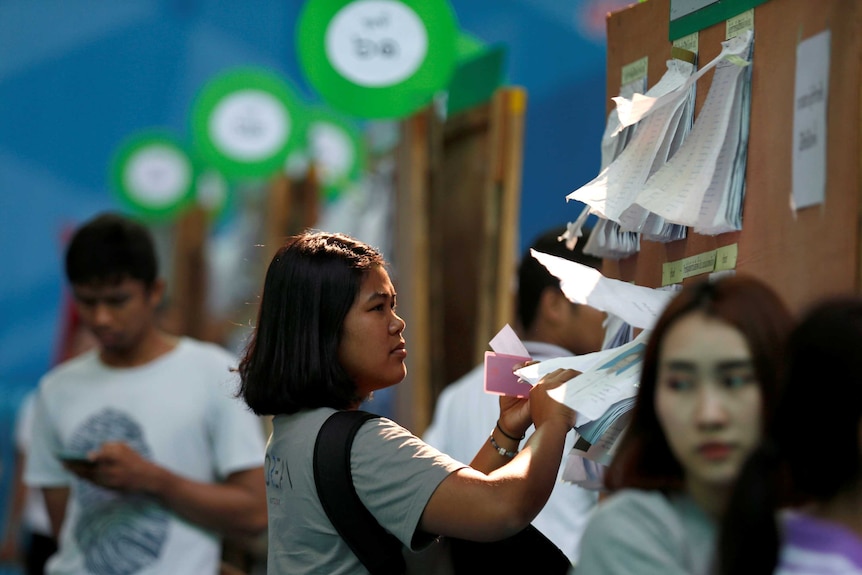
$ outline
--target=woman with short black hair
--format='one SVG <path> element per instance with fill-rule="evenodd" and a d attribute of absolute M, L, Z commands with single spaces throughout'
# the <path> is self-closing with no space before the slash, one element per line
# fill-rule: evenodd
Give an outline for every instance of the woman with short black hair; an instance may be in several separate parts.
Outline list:
<path fill-rule="evenodd" d="M 339 410 L 355 410 L 373 391 L 401 383 L 406 374 L 405 322 L 396 314 L 396 294 L 381 255 L 373 248 L 345 235 L 318 232 L 302 234 L 289 240 L 276 254 L 267 271 L 257 324 L 239 369 L 242 381 L 241 395 L 256 414 L 273 414 L 273 433 L 267 448 L 266 471 L 269 520 L 268 573 L 362 573 L 366 570 L 333 526 L 318 498 L 312 464 L 315 440 L 324 422 Z M 534 387 L 528 399 L 502 398 L 500 418 L 469 467 L 428 446 L 404 428 L 384 417 L 362 423 L 350 451 L 350 468 L 356 494 L 378 523 L 410 549 L 419 549 L 440 535 L 478 541 L 500 540 L 522 531 L 545 504 L 555 482 L 566 435 L 574 424 L 574 412 L 549 396 L 549 391 L 577 374 L 571 370 L 558 370 Z M 520 440 L 532 422 L 537 430 L 519 451 Z"/>

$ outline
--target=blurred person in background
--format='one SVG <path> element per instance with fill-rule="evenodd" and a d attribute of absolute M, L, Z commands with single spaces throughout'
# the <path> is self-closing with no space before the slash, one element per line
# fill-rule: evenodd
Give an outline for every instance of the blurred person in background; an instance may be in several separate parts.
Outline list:
<path fill-rule="evenodd" d="M 266 509 L 263 473 L 263 439 L 259 420 L 236 399 L 235 358 L 218 346 L 164 333 L 156 326 L 156 313 L 164 292 L 164 282 L 160 279 L 152 237 L 143 225 L 123 216 L 102 213 L 75 231 L 66 250 L 65 271 L 82 324 L 94 334 L 98 347 L 56 367 L 41 379 L 35 400 L 33 432 L 24 481 L 42 489 L 58 549 L 46 565 L 48 574 L 134 573 L 138 575 L 172 573 L 218 573 L 222 536 L 250 537 L 266 528 Z"/>
<path fill-rule="evenodd" d="M 606 473 L 605 485 L 613 494 L 597 506 L 583 535 L 580 560 L 574 571 L 577 575 L 610 575 L 636 573 L 643 575 L 707 575 L 713 567 L 718 525 L 726 509 L 733 485 L 747 456 L 756 448 L 773 411 L 780 383 L 778 373 L 783 360 L 783 345 L 792 326 L 792 316 L 775 292 L 759 280 L 738 276 L 711 282 L 703 281 L 685 286 L 666 307 L 655 324 L 645 349 L 639 388 L 630 423 Z"/>
<path fill-rule="evenodd" d="M 758 449 L 748 460 L 738 481 L 722 527 L 719 550 L 720 573 L 807 575 L 862 575 L 862 299 L 855 296 L 823 301 L 809 310 L 791 335 L 786 356 L 785 385 L 776 409 L 776 417 Z"/>

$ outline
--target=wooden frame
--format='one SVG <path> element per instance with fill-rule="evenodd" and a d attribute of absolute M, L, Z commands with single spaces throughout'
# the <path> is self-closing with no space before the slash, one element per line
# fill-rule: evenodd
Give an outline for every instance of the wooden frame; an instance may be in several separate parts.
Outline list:
<path fill-rule="evenodd" d="M 513 322 L 513 288 L 517 246 L 518 213 L 520 198 L 522 148 L 526 94 L 522 88 L 502 88 L 495 93 L 491 103 L 468 110 L 442 122 L 431 108 L 404 121 L 398 156 L 396 203 L 397 207 L 395 252 L 393 256 L 400 309 L 408 325 L 409 371 L 407 385 L 399 386 L 397 400 L 398 419 L 420 434 L 428 424 L 437 395 L 447 385 L 480 363 L 489 340 L 504 324 Z"/>

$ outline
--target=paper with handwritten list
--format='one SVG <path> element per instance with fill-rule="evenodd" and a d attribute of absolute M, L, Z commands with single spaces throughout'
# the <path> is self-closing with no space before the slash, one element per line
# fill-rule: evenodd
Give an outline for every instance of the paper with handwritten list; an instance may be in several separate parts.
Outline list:
<path fill-rule="evenodd" d="M 646 94 L 634 94 L 631 98 L 617 97 L 617 117 L 621 127 L 637 124 L 637 131 L 628 146 L 593 180 L 566 197 L 586 203 L 592 212 L 619 225 L 620 230 L 642 232 L 651 238 L 675 238 L 673 226 L 693 226 L 698 233 L 715 234 L 741 229 L 742 200 L 744 195 L 750 106 L 751 60 L 754 33 L 749 29 L 738 36 L 722 43 L 721 54 L 692 75 L 690 66 L 686 75 L 679 67 L 685 62 L 672 61 L 663 80 Z M 689 134 L 684 134 L 687 95 L 697 79 L 714 67 L 715 71 L 706 101 Z"/>
<path fill-rule="evenodd" d="M 717 66 L 706 101 L 687 140 L 674 157 L 648 180 L 635 199 L 636 204 L 676 223 L 695 227 L 698 232 L 712 234 L 737 229 L 742 222 L 732 216 L 728 222 L 727 211 L 734 178 L 744 178 L 744 173 L 738 175 L 737 154 L 741 138 L 742 122 L 748 125 L 747 109 L 743 109 L 745 92 L 750 86 L 747 76 L 748 66 L 741 66 L 735 61 L 722 60 Z M 739 57 L 747 61 L 745 53 Z"/>

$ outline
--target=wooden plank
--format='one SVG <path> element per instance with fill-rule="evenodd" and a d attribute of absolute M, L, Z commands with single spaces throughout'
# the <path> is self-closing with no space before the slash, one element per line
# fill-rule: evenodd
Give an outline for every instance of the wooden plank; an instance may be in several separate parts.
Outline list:
<path fill-rule="evenodd" d="M 408 422 L 409 427 L 420 434 L 430 420 L 433 405 L 441 389 L 473 368 L 480 360 L 489 340 L 505 322 L 512 322 L 512 290 L 515 269 L 525 94 L 521 88 L 498 92 L 491 104 L 478 106 L 442 121 L 431 109 L 404 121 L 398 155 L 396 238 L 394 260 L 401 311 L 408 326 L 410 355 L 407 385 L 399 386 L 396 401 L 399 419 Z"/>
<path fill-rule="evenodd" d="M 481 363 L 489 341 L 503 325 L 514 322 L 515 273 L 518 254 L 518 229 L 522 168 L 524 117 L 526 105 L 526 91 L 519 87 L 509 87 L 496 91 L 491 107 L 489 163 L 491 167 L 488 180 L 485 186 L 483 240 L 481 247 L 481 256 L 478 262 L 480 273 L 478 288 L 475 294 L 478 313 L 475 323 L 472 365 Z"/>
<path fill-rule="evenodd" d="M 194 206 L 182 214 L 177 220 L 173 259 L 173 280 L 171 288 L 171 317 L 174 331 L 179 334 L 201 339 L 207 339 L 208 331 L 208 316 L 206 307 L 207 293 L 207 269 L 205 253 L 209 225 L 207 213 L 200 206 Z"/>
<path fill-rule="evenodd" d="M 504 141 L 504 155 L 501 176 L 502 197 L 501 202 L 500 232 L 497 244 L 500 253 L 496 279 L 497 292 L 494 318 L 489 339 L 506 323 L 515 323 L 515 300 L 517 263 L 519 258 L 519 228 L 523 162 L 523 152 L 527 95 L 526 90 L 521 87 L 511 87 L 501 91 L 504 102 L 501 110 L 505 118 Z"/>
<path fill-rule="evenodd" d="M 396 396 L 396 409 L 400 423 L 420 435 L 429 424 L 432 401 L 430 390 L 431 356 L 431 343 L 429 242 L 430 234 L 427 216 L 429 149 L 428 151 L 429 112 L 423 111 L 401 123 L 401 140 L 396 157 L 397 167 L 395 235 L 393 258 L 397 269 L 396 284 L 399 301 L 399 311 L 406 322 L 409 355 L 407 380 L 399 386 Z"/>
<path fill-rule="evenodd" d="M 264 240 L 265 250 L 264 265 L 268 266 L 270 261 L 287 237 L 294 235 L 314 226 L 318 220 L 320 207 L 319 187 L 314 166 L 310 165 L 305 174 L 298 179 L 290 179 L 284 174 L 275 175 L 270 183 L 265 203 L 264 222 Z"/>
<path fill-rule="evenodd" d="M 436 250 L 432 256 L 436 272 L 433 276 L 442 282 L 437 300 L 443 303 L 436 318 L 442 318 L 438 340 L 443 346 L 443 353 L 438 358 L 438 370 L 433 379 L 435 396 L 447 385 L 476 366 L 476 333 L 483 316 L 482 308 L 487 302 L 489 292 L 482 290 L 484 269 L 493 265 L 493 236 L 489 235 L 487 213 L 495 207 L 488 202 L 486 194 L 495 158 L 491 104 L 487 104 L 470 109 L 445 121 L 439 152 L 440 162 L 432 171 L 433 191 L 431 209 Z M 485 294 L 484 301 L 479 294 Z"/>

